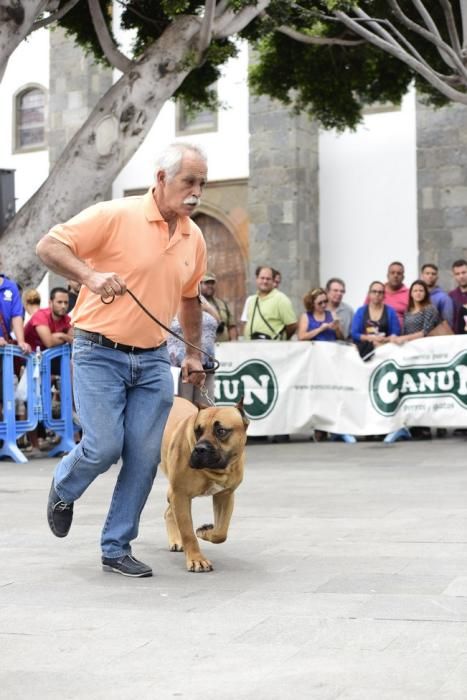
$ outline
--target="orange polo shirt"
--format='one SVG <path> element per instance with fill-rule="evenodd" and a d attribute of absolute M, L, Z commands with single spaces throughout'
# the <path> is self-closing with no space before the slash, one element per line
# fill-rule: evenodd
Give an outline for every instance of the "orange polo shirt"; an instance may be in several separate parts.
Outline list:
<path fill-rule="evenodd" d="M 145 195 L 124 198 L 100 203 L 87 208 L 65 223 L 52 228 L 48 234 L 68 246 L 76 256 L 84 260 L 93 269 L 100 272 L 115 272 L 124 279 L 128 287 L 153 315 L 168 327 L 177 312 L 181 297 L 195 297 L 198 293 L 198 285 L 206 270 L 206 245 L 200 229 L 189 217 L 180 217 L 175 231 L 169 241 L 168 225 L 161 216 L 150 189 Z M 73 324 L 78 328 L 102 334 L 114 341 L 143 348 L 157 346 L 165 340 L 166 332 L 146 315 L 128 294 L 115 297 L 114 302 L 105 306 L 99 297 L 82 285 L 72 316 Z"/>

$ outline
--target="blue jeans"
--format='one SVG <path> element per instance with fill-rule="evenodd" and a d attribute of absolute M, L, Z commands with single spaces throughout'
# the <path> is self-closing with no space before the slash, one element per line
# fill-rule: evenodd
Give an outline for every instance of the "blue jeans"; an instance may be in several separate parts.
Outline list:
<path fill-rule="evenodd" d="M 152 351 L 135 354 L 104 347 L 78 336 L 73 342 L 73 380 L 75 405 L 83 432 L 82 440 L 57 466 L 54 477 L 55 489 L 62 500 L 68 503 L 76 501 L 97 476 L 103 473 L 122 457 L 122 463 L 101 538 L 102 554 L 107 557 L 116 558 L 131 553 L 130 542 L 137 537 L 140 515 L 151 490 L 160 458 L 160 449 L 163 431 L 173 400 L 173 385 L 168 354 L 165 346 Z"/>

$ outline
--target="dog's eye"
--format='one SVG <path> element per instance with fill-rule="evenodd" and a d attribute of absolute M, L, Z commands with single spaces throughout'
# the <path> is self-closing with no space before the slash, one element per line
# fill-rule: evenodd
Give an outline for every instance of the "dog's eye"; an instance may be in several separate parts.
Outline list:
<path fill-rule="evenodd" d="M 201 436 L 203 433 L 203 429 L 201 426 L 197 426 L 194 431 L 196 439 L 199 440 Z"/>
<path fill-rule="evenodd" d="M 216 434 L 219 438 L 223 438 L 228 436 L 229 435 L 231 431 L 228 429 L 221 427 L 217 427 L 216 430 Z"/>

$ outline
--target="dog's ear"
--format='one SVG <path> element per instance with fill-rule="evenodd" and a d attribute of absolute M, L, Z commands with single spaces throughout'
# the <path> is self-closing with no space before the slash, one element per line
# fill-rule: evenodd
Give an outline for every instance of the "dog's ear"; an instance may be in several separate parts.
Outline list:
<path fill-rule="evenodd" d="M 242 395 L 240 398 L 239 402 L 236 404 L 236 408 L 238 409 L 242 416 L 243 416 L 247 415 L 245 413 L 243 404 L 244 400 L 244 396 Z"/>
<path fill-rule="evenodd" d="M 243 399 L 244 399 L 243 395 L 242 395 L 239 401 L 236 405 L 236 407 L 240 413 L 242 417 L 243 423 L 246 429 L 248 426 L 250 421 L 248 419 L 244 410 L 243 405 Z"/>
<path fill-rule="evenodd" d="M 200 410 L 202 410 L 210 408 L 211 407 L 207 404 L 204 404 L 200 402 L 194 402 L 194 405 Z"/>

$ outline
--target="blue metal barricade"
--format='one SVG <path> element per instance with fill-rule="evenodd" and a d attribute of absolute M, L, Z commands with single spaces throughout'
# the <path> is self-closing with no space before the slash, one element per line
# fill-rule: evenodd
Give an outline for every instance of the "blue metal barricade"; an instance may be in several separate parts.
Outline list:
<path fill-rule="evenodd" d="M 71 348 L 69 343 L 45 350 L 42 354 L 41 374 L 42 380 L 42 419 L 47 427 L 62 438 L 47 454 L 52 457 L 64 452 L 68 452 L 75 447 L 74 433 L 80 428 L 73 421 L 73 407 L 71 373 Z M 54 418 L 53 414 L 51 389 L 52 385 L 52 378 L 51 365 L 54 358 L 60 358 L 60 418 Z"/>
<path fill-rule="evenodd" d="M 73 408 L 71 374 L 71 346 L 67 344 L 26 355 L 15 345 L 0 346 L 0 357 L 2 361 L 2 382 L 3 386 L 2 409 L 0 416 L 0 439 L 3 443 L 0 448 L 0 458 L 8 457 L 19 463 L 27 463 L 27 459 L 17 444 L 17 440 L 27 432 L 35 429 L 39 421 L 43 421 L 46 427 L 59 436 L 61 440 L 47 453 L 50 457 L 69 451 L 75 446 L 74 433 L 80 429 L 73 421 Z M 21 357 L 25 364 L 25 370 L 27 377 L 26 418 L 19 420 L 16 416 L 14 357 Z M 60 417 L 54 418 L 52 410 L 52 381 L 51 362 L 56 358 L 60 358 Z"/>
<path fill-rule="evenodd" d="M 32 430 L 36 427 L 41 414 L 40 399 L 40 374 L 39 370 L 40 358 L 35 355 L 24 355 L 16 345 L 7 345 L 0 348 L 0 355 L 2 359 L 2 375 L 3 391 L 2 400 L 3 404 L 0 419 L 0 440 L 4 441 L 0 449 L 0 457 L 8 457 L 19 463 L 24 463 L 28 460 L 17 446 L 17 440 L 26 432 Z M 27 396 L 25 401 L 27 412 L 25 420 L 16 420 L 14 357 L 21 357 L 25 363 L 25 371 L 27 375 Z"/>

